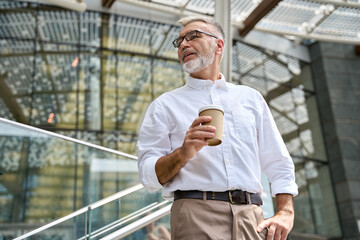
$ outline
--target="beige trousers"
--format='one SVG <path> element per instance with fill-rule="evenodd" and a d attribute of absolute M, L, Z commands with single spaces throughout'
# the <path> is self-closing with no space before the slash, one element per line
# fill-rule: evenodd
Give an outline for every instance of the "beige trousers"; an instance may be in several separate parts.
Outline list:
<path fill-rule="evenodd" d="M 232 240 L 257 240 L 266 239 L 267 229 L 260 233 L 257 233 L 256 228 L 264 219 L 261 207 L 254 205 L 236 205 L 228 202 L 212 200 L 190 199 L 181 199 L 174 202 L 171 211 L 171 239 L 176 240 Z"/>

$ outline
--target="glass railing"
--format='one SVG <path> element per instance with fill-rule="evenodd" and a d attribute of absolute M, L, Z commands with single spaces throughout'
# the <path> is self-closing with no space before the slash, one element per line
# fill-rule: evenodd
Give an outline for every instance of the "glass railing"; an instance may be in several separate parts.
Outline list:
<path fill-rule="evenodd" d="M 89 239 L 90 234 L 94 236 L 90 239 L 99 239 L 107 235 L 139 220 L 145 213 L 150 215 L 165 206 L 157 204 L 163 201 L 159 193 L 148 193 L 141 187 L 132 192 L 122 196 L 121 193 L 139 185 L 136 156 L 131 155 L 54 133 L 0 118 L 0 239 L 11 239 L 25 234 L 50 222 L 55 225 L 49 226 L 38 233 L 23 239 Z M 147 232 L 143 229 L 132 233 L 133 236 L 142 235 Z M 110 196 L 110 201 L 105 204 L 103 200 Z M 58 222 L 52 222 L 57 219 L 65 220 Z M 113 196 L 114 192 L 121 195 L 117 195 Z M 144 239 L 136 237 L 131 239 Z"/>
<path fill-rule="evenodd" d="M 70 214 L 24 234 L 15 238 L 14 240 L 21 240 L 26 239 L 30 240 L 41 239 L 48 240 L 58 239 L 64 240 L 71 239 L 84 240 L 89 239 L 98 240 L 123 239 L 134 239 L 142 240 L 151 237 L 165 236 L 170 236 L 168 215 L 170 214 L 171 203 L 167 201 L 158 202 L 159 197 L 157 193 L 150 193 L 144 190 L 142 185 L 138 184 L 80 209 Z M 129 209 L 137 209 L 130 213 Z"/>

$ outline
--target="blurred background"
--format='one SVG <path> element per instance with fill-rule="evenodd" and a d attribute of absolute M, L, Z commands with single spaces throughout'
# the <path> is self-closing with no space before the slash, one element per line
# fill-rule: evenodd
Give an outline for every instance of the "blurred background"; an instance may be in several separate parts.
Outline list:
<path fill-rule="evenodd" d="M 312 1 L 290 0 L 277 1 L 231 0 L 154 0 L 150 1 L 132 0 L 101 0 L 30 1 L 0 0 L 0 118 L 114 150 L 115 153 L 104 151 L 17 126 L 5 121 L 0 122 L 0 239 L 11 239 L 18 234 L 19 229 L 30 229 L 66 215 L 80 208 L 138 183 L 136 160 L 138 131 L 147 107 L 160 94 L 184 85 L 187 75 L 178 63 L 177 50 L 170 43 L 177 37 L 180 27 L 177 22 L 182 16 L 195 15 L 212 16 L 223 24 L 228 46 L 223 61 L 222 71 L 229 82 L 250 86 L 261 92 L 268 103 L 283 138 L 295 164 L 299 196 L 295 198 L 295 223 L 290 239 L 360 239 L 360 1 L 316 0 Z M 131 213 L 140 207 L 133 204 L 134 198 L 141 203 L 161 198 L 158 193 L 143 193 L 124 201 L 119 214 Z M 265 215 L 271 216 L 274 208 L 266 178 L 264 178 Z M 143 239 L 144 235 L 133 235 L 128 239 Z M 107 212 L 99 215 L 110 214 L 118 205 Z"/>

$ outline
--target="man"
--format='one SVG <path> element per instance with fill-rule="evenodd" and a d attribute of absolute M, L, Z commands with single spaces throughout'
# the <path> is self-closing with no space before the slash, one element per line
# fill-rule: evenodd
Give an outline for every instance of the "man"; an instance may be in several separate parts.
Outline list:
<path fill-rule="evenodd" d="M 266 239 L 278 239 L 285 240 L 292 227 L 294 218 L 293 196 L 297 195 L 294 173 L 294 166 L 265 101 L 257 91 L 245 86 L 238 86 L 225 82 L 224 77 L 219 70 L 220 63 L 225 43 L 224 34 L 220 26 L 210 18 L 183 18 L 179 22 L 184 26 L 172 44 L 178 49 L 178 56 L 184 70 L 190 74 L 185 86 L 161 95 L 149 107 L 140 130 L 138 145 L 139 157 L 139 170 L 140 180 L 145 187 L 153 190 L 162 189 L 163 197 L 170 200 L 175 199 L 171 212 L 171 239 L 243 239 L 247 240 Z M 214 136 L 215 128 L 204 124 L 212 119 L 208 116 L 198 117 L 198 109 L 209 104 L 222 106 L 224 110 L 223 141 L 219 146 L 208 146 L 206 139 Z M 261 209 L 261 170 L 267 175 L 271 183 L 272 195 L 276 196 L 277 210 L 273 217 L 265 220 Z"/>

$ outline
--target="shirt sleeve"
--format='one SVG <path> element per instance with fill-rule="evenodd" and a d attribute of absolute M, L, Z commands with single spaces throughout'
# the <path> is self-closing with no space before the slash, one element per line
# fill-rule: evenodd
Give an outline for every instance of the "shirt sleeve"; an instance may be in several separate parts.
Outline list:
<path fill-rule="evenodd" d="M 168 128 L 166 124 L 166 119 L 158 104 L 154 101 L 149 107 L 145 116 L 141 127 L 139 133 L 139 139 L 137 144 L 138 150 L 138 160 L 139 178 L 141 183 L 148 189 L 154 191 L 155 191 L 164 187 L 159 183 L 155 170 L 155 165 L 158 159 L 163 156 L 169 154 L 171 149 L 170 144 L 169 133 Z"/>
<path fill-rule="evenodd" d="M 298 188 L 295 179 L 294 164 L 278 129 L 268 106 L 266 102 L 259 93 L 260 113 L 258 121 L 258 132 L 259 154 L 261 169 L 267 176 L 271 184 L 271 190 L 273 198 L 280 193 L 287 193 L 296 196 L 298 193 Z"/>

